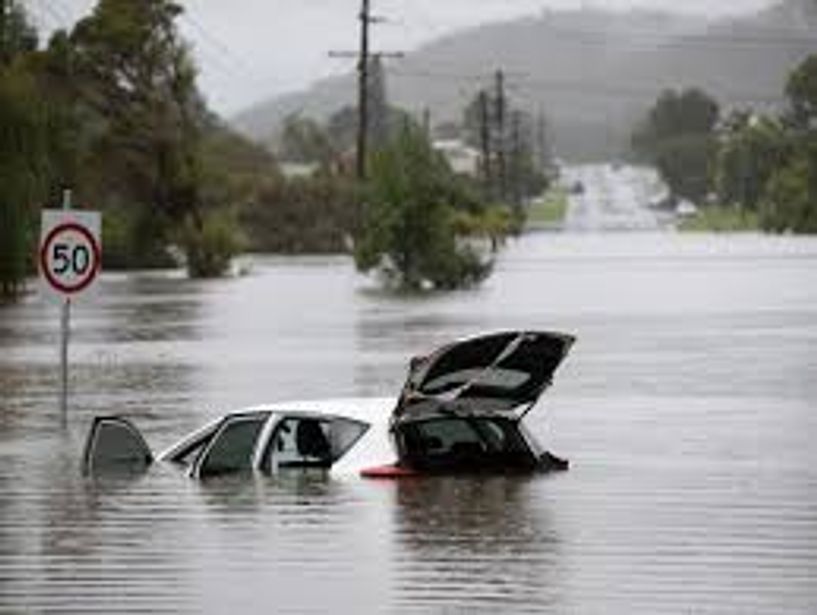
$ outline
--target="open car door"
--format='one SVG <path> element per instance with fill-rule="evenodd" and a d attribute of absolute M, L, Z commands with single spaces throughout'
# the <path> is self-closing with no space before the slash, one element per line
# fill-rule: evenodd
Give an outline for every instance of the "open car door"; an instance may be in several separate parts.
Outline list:
<path fill-rule="evenodd" d="M 114 474 L 137 474 L 145 471 L 153 461 L 153 455 L 138 429 L 129 421 L 121 417 L 95 417 L 86 440 L 83 457 L 83 473 L 87 475 Z"/>
<path fill-rule="evenodd" d="M 573 336 L 561 333 L 538 331 L 508 331 L 476 337 L 442 347 L 428 356 L 414 359 L 394 415 L 395 419 L 432 404 L 443 404 L 454 412 L 461 405 L 470 412 L 488 411 L 493 412 L 501 411 L 514 412 L 520 408 L 531 408 L 550 384 L 555 371 L 567 354 L 575 340 Z"/>

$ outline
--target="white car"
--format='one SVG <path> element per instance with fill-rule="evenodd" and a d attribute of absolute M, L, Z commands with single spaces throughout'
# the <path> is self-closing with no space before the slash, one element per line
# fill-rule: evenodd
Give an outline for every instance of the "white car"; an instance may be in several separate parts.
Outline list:
<path fill-rule="evenodd" d="M 567 469 L 567 462 L 544 450 L 525 427 L 522 419 L 535 405 L 574 342 L 574 337 L 562 333 L 535 331 L 510 331 L 484 335 L 447 345 L 426 356 L 413 359 L 400 397 L 281 403 L 255 407 L 228 413 L 194 431 L 155 457 L 134 424 L 119 416 L 95 418 L 85 446 L 83 469 L 88 475 L 113 470 L 144 471 L 156 460 L 178 465 L 194 478 L 242 472 L 274 473 L 291 468 L 334 468 L 348 452 L 351 461 L 343 464 L 367 477 L 389 478 L 438 473 L 541 471 Z"/>

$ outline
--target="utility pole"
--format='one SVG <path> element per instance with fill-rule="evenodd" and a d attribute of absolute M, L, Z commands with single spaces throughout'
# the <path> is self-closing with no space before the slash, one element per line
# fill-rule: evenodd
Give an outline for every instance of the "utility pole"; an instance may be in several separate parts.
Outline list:
<path fill-rule="evenodd" d="M 358 125 L 357 146 L 356 173 L 359 180 L 366 180 L 366 166 L 368 127 L 368 77 L 369 55 L 369 27 L 371 22 L 370 5 L 370 0 L 362 0 L 362 5 L 359 17 L 361 23 L 360 32 L 360 52 L 358 60 Z"/>
<path fill-rule="evenodd" d="M 404 57 L 402 52 L 378 52 L 372 53 L 370 49 L 370 35 L 369 28 L 371 24 L 385 21 L 381 18 L 370 15 L 370 0 L 362 0 L 359 16 L 360 24 L 360 46 L 358 52 L 338 51 L 340 52 L 329 51 L 330 57 L 357 57 L 358 61 L 357 69 L 358 75 L 358 121 L 357 140 L 356 173 L 358 180 L 366 180 L 366 162 L 368 146 L 369 120 L 368 95 L 370 58 L 376 57 L 391 57 L 395 58 Z"/>
<path fill-rule="evenodd" d="M 496 102 L 497 146 L 497 161 L 499 180 L 499 195 L 501 200 L 505 200 L 507 193 L 507 167 L 505 153 L 505 111 L 504 72 L 500 69 L 495 72 Z"/>
<path fill-rule="evenodd" d="M 423 115 L 422 124 L 424 133 L 429 143 L 433 142 L 432 141 L 431 116 L 431 112 L 429 107 L 424 107 L 423 111 Z"/>
<path fill-rule="evenodd" d="M 479 111 L 482 176 L 485 194 L 491 199 L 493 195 L 493 190 L 491 172 L 491 165 L 490 128 L 489 119 L 488 96 L 484 89 L 479 92 Z"/>
<path fill-rule="evenodd" d="M 511 192 L 512 202 L 515 207 L 521 207 L 522 200 L 521 181 L 522 146 L 521 137 L 521 112 L 515 110 L 512 115 L 512 125 L 511 132 L 512 148 L 511 152 L 512 156 L 512 175 Z"/>
<path fill-rule="evenodd" d="M 538 166 L 540 171 L 545 170 L 549 163 L 550 155 L 549 155 L 547 139 L 547 127 L 543 111 L 540 109 L 537 119 L 537 142 Z"/>

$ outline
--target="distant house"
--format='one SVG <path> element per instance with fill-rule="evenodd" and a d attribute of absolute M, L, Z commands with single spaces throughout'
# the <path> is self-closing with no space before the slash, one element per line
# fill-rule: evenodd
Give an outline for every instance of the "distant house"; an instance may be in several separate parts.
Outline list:
<path fill-rule="evenodd" d="M 477 149 L 469 146 L 459 139 L 447 139 L 443 140 L 436 140 L 432 143 L 432 147 L 444 156 L 455 173 L 474 177 L 478 176 L 481 155 Z"/>

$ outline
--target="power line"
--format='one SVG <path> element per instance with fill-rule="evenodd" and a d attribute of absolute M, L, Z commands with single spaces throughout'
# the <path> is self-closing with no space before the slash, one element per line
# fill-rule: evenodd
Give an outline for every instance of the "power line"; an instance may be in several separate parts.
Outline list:
<path fill-rule="evenodd" d="M 257 80 L 251 67 L 244 59 L 240 57 L 225 43 L 217 36 L 211 32 L 187 10 L 180 14 L 182 19 L 187 23 L 198 33 L 199 42 L 204 44 L 198 48 L 210 57 L 222 72 L 230 76 L 248 77 L 253 80 Z M 204 47 L 208 45 L 217 52 L 208 54 Z"/>

